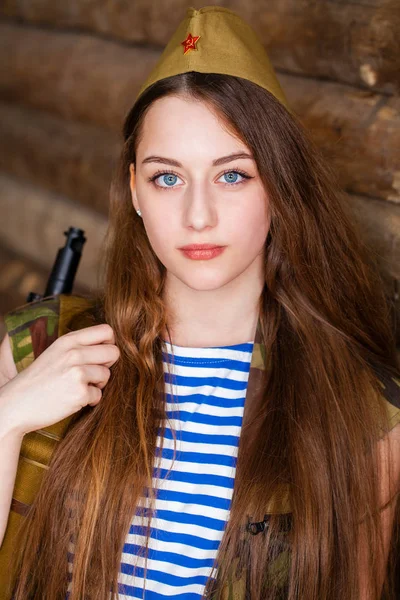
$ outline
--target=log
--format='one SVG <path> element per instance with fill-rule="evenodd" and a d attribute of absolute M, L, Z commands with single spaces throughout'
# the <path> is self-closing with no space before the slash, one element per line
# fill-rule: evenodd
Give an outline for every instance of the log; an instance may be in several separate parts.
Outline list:
<path fill-rule="evenodd" d="M 388 280 L 400 280 L 400 206 L 361 196 L 347 194 L 345 197 L 348 202 L 348 206 L 354 216 L 356 225 L 364 242 L 374 254 L 381 272 Z"/>
<path fill-rule="evenodd" d="M 249 22 L 267 49 L 275 68 L 314 77 L 327 78 L 390 93 L 400 89 L 400 75 L 398 65 L 398 57 L 400 53 L 400 41 L 398 33 L 400 25 L 400 6 L 397 0 L 290 0 L 254 0 L 250 3 L 246 0 L 235 0 L 221 3 L 233 10 Z M 89 31 L 101 36 L 138 44 L 146 44 L 161 48 L 165 46 L 178 24 L 185 16 L 186 8 L 193 4 L 184 0 L 176 0 L 171 11 L 171 3 L 155 0 L 151 4 L 140 2 L 125 3 L 100 1 L 89 3 L 77 0 L 60 3 L 49 0 L 4 0 L 0 6 L 0 13 L 5 18 L 22 20 L 38 26 Z"/>
<path fill-rule="evenodd" d="M 396 342 L 400 349 L 400 206 L 365 197 L 347 194 L 348 206 L 354 215 L 354 221 L 362 239 L 374 256 L 383 281 L 385 293 L 392 303 L 392 311 L 393 325 L 395 332 Z"/>
<path fill-rule="evenodd" d="M 0 75 L 0 87 L 9 102 L 22 102 L 54 115 L 26 113 L 19 106 L 9 107 L 3 102 L 0 109 L 3 116 L 1 127 L 4 147 L 13 149 L 0 160 L 5 170 L 23 177 L 25 169 L 32 172 L 35 162 L 43 161 L 36 174 L 30 177 L 39 184 L 74 198 L 81 198 L 84 192 L 88 204 L 103 211 L 105 204 L 103 198 L 105 181 L 109 178 L 110 166 L 121 138 L 120 131 L 128 97 L 133 100 L 141 82 L 133 68 L 127 74 L 126 87 L 132 90 L 124 96 L 113 93 L 114 75 L 119 66 L 113 62 L 117 56 L 114 43 L 92 40 L 102 61 L 94 75 L 91 67 L 92 61 L 73 56 L 72 46 L 78 43 L 75 35 L 60 36 L 51 34 L 55 46 L 63 45 L 63 52 L 55 53 L 65 66 L 69 61 L 70 85 L 66 85 L 54 63 L 55 79 L 45 77 L 41 70 L 46 70 L 40 57 L 43 50 L 50 52 L 52 44 L 48 33 L 34 31 L 30 40 L 20 41 L 18 52 L 25 55 L 28 64 L 22 70 L 8 62 Z M 327 158 L 337 168 L 339 184 L 348 192 L 400 203 L 400 99 L 340 84 L 290 75 L 281 75 L 280 80 L 291 105 Z M 142 50 L 120 47 L 121 54 L 117 60 L 127 64 L 138 64 Z M 96 104 L 99 79 L 103 82 L 104 90 L 113 100 Z M 77 69 L 85 83 L 81 86 L 72 83 Z M 65 162 L 67 170 L 64 174 L 55 162 Z M 24 160 L 26 153 L 19 140 L 27 147 L 29 156 Z M 64 181 L 69 172 L 73 178 L 68 182 Z M 80 148 L 84 148 L 85 156 L 79 156 Z M 30 131 L 32 142 L 25 133 L 26 129 Z M 65 130 L 66 140 L 62 138 L 61 129 Z M 9 43 L 16 39 L 9 34 Z M 53 120 L 58 115 L 65 120 Z M 98 161 L 95 156 L 105 153 Z M 90 125 L 103 129 L 98 131 Z"/>
<path fill-rule="evenodd" d="M 71 226 L 78 227 L 84 230 L 87 240 L 84 246 L 76 278 L 77 285 L 87 288 L 89 291 L 98 289 L 101 284 L 98 277 L 102 275 L 102 251 L 107 219 L 95 211 L 83 207 L 60 195 L 47 192 L 28 183 L 0 174 L 0 213 L 3 217 L 0 221 L 0 238 L 5 246 L 17 253 L 34 261 L 47 272 L 52 268 L 58 249 L 66 244 L 63 232 Z"/>
<path fill-rule="evenodd" d="M 120 131 L 123 117 L 132 104 L 146 76 L 158 59 L 158 52 L 142 48 L 133 49 L 118 43 L 107 41 L 87 35 L 28 28 L 23 26 L 0 23 L 0 54 L 7 57 L 0 72 L 0 92 L 2 99 L 14 102 L 19 102 L 61 115 L 66 119 L 75 119 L 99 124 L 114 131 Z"/>
<path fill-rule="evenodd" d="M 400 204 L 400 98 L 385 96 L 368 91 L 330 82 L 324 82 L 291 76 L 281 76 L 286 93 L 297 114 L 328 161 L 334 164 L 341 187 L 350 193 L 385 199 Z"/>
<path fill-rule="evenodd" d="M 109 201 L 109 189 L 113 170 L 123 144 L 116 134 L 93 124 L 63 119 L 50 113 L 21 106 L 0 102 L 0 170 L 12 176 L 26 180 L 53 193 L 61 194 L 107 216 Z"/>
<path fill-rule="evenodd" d="M 316 2 L 312 0 L 274 0 L 267 3 L 259 0 L 253 4 L 254 10 L 251 23 L 268 50 L 272 62 L 276 69 L 318 78 L 328 79 L 390 94 L 400 90 L 400 78 L 398 57 L 400 50 L 400 42 L 398 34 L 400 23 L 400 5 L 397 0 L 324 0 Z"/>

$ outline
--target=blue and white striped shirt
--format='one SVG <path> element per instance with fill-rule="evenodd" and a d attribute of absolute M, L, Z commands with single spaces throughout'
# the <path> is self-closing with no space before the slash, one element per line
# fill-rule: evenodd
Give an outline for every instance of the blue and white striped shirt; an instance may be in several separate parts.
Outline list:
<path fill-rule="evenodd" d="M 145 542 L 144 536 L 147 519 L 140 519 L 146 504 L 145 497 L 134 516 L 124 545 L 120 570 L 118 591 L 120 599 L 137 598 L 148 600 L 174 599 L 183 600 L 200 600 L 212 569 L 229 515 L 234 482 L 239 441 L 253 346 L 253 342 L 229 346 L 206 348 L 191 348 L 167 344 L 167 354 L 163 358 L 168 420 L 166 424 L 163 447 L 160 452 L 160 434 L 157 438 L 157 458 L 153 473 L 153 487 L 158 490 L 150 531 L 146 579 L 144 575 L 145 558 L 137 553 Z M 171 427 L 176 433 L 176 459 L 172 463 L 174 444 Z M 169 373 L 166 357 L 170 363 Z M 172 465 L 172 471 L 165 477 Z"/>

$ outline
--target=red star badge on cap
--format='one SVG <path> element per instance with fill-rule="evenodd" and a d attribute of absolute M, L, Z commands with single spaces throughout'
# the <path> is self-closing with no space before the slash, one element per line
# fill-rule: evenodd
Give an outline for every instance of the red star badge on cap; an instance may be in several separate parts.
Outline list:
<path fill-rule="evenodd" d="M 197 41 L 199 40 L 200 36 L 194 36 L 193 37 L 191 33 L 189 33 L 186 39 L 180 44 L 184 46 L 184 54 L 185 54 L 191 50 L 197 50 L 196 45 Z"/>

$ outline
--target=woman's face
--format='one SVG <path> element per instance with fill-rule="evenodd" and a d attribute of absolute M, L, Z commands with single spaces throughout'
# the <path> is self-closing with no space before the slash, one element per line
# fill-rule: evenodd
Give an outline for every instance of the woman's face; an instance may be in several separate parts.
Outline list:
<path fill-rule="evenodd" d="M 134 209 L 140 209 L 146 233 L 155 253 L 167 270 L 167 282 L 175 278 L 192 289 L 205 291 L 218 289 L 246 273 L 259 277 L 263 270 L 264 246 L 270 223 L 267 195 L 260 180 L 255 162 L 252 158 L 239 157 L 234 159 L 222 158 L 235 153 L 251 154 L 246 146 L 224 128 L 222 123 L 206 104 L 176 96 L 157 99 L 146 114 L 136 157 L 136 173 L 132 162 L 130 184 Z M 226 247 L 221 254 L 208 260 L 194 260 L 185 256 L 179 248 L 190 244 L 213 244 Z"/>

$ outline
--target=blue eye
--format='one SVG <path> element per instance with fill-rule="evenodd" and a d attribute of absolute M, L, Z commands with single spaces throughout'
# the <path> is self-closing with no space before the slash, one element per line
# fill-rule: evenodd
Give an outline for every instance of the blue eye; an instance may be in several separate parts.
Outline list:
<path fill-rule="evenodd" d="M 179 177 L 173 173 L 168 172 L 164 172 L 164 173 L 157 174 L 157 173 L 149 180 L 154 182 L 154 181 L 160 177 L 162 177 L 162 181 L 167 185 L 165 186 L 157 184 L 159 188 L 160 187 L 174 187 L 173 184 L 176 183 L 176 179 Z"/>
<path fill-rule="evenodd" d="M 230 179 L 226 180 L 224 180 L 228 183 L 239 183 L 237 182 L 237 178 L 238 174 L 240 177 L 241 175 L 239 172 L 235 171 L 228 171 L 230 172 L 226 172 L 220 177 L 230 176 Z M 232 178 L 233 175 L 233 180 Z"/>
<path fill-rule="evenodd" d="M 174 184 L 179 176 L 173 172 L 159 171 L 147 180 L 153 183 L 157 187 L 161 189 L 170 189 L 176 187 Z M 244 183 L 244 180 L 253 178 L 246 173 L 240 170 L 234 169 L 236 170 L 228 170 L 223 173 L 221 177 L 229 176 L 228 180 L 225 178 L 225 184 L 231 187 Z M 160 185 L 155 181 L 162 177 L 162 181 L 167 185 Z M 238 175 L 243 178 L 237 182 L 237 177 Z"/>

